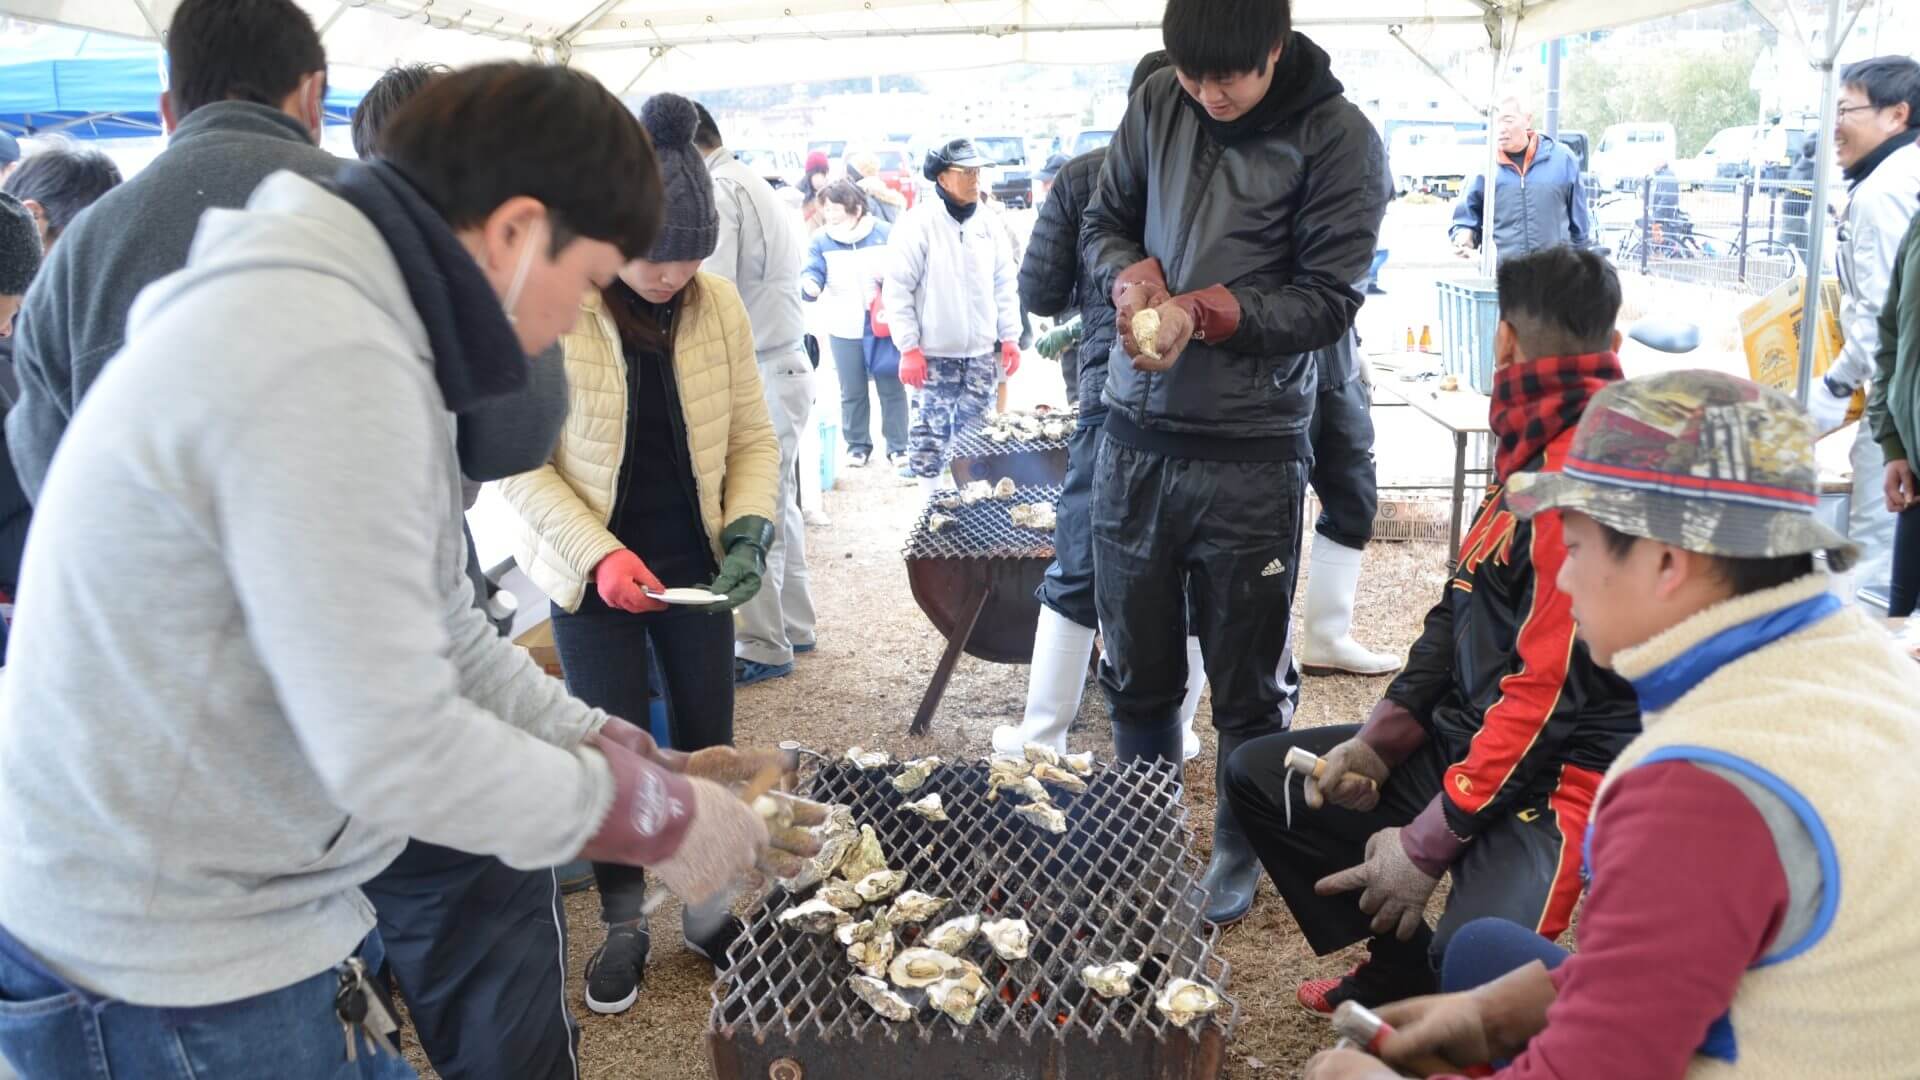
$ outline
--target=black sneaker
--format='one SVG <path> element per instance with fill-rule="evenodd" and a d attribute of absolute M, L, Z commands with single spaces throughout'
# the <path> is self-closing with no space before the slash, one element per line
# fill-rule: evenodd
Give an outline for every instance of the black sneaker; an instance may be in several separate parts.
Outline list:
<path fill-rule="evenodd" d="M 729 966 L 728 951 L 733 942 L 743 935 L 746 928 L 744 922 L 737 916 L 729 914 L 725 920 L 713 931 L 700 940 L 688 937 L 686 943 L 689 950 L 711 963 L 717 972 L 723 971 Z"/>
<path fill-rule="evenodd" d="M 620 1014 L 632 1007 L 644 980 L 644 972 L 650 949 L 650 935 L 646 929 L 632 925 L 609 926 L 606 939 L 589 960 L 586 967 L 586 1004 L 593 1013 L 604 1015 Z"/>

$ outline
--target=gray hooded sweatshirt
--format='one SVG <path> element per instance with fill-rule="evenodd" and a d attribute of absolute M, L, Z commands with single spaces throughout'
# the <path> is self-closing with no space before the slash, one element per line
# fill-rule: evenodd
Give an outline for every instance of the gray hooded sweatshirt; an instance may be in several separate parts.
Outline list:
<path fill-rule="evenodd" d="M 76 985 L 136 1004 L 195 1007 L 284 988 L 340 962 L 375 923 L 359 885 L 381 871 L 410 836 L 532 868 L 570 859 L 592 835 L 612 802 L 611 774 L 599 752 L 578 744 L 605 716 L 575 700 L 486 624 L 464 582 L 460 474 L 424 328 L 388 246 L 365 216 L 311 182 L 283 172 L 263 182 L 244 211 L 208 211 L 184 269 L 146 289 L 133 308 L 126 346 L 82 401 L 50 470 L 26 553 L 13 652 L 0 692 L 0 925 Z"/>

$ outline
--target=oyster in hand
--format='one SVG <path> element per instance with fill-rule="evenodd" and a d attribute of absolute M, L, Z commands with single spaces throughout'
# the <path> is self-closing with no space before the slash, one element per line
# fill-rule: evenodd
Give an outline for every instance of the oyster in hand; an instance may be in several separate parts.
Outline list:
<path fill-rule="evenodd" d="M 928 756 L 906 763 L 902 771 L 890 781 L 895 790 L 903 794 L 911 793 L 923 785 L 930 776 L 933 770 L 943 764 L 942 759 L 936 756 Z"/>
<path fill-rule="evenodd" d="M 779 915 L 778 920 L 781 925 L 804 933 L 821 934 L 830 932 L 838 926 L 852 921 L 851 915 L 822 899 L 816 898 L 790 908 Z"/>
<path fill-rule="evenodd" d="M 862 1000 L 878 1014 L 888 1020 L 898 1022 L 912 1020 L 914 1013 L 914 1008 L 879 979 L 857 973 L 849 978 L 848 985 Z"/>
<path fill-rule="evenodd" d="M 1102 998 L 1110 999 L 1124 997 L 1133 992 L 1133 981 L 1138 974 L 1138 966 L 1132 962 L 1121 961 L 1105 965 L 1087 965 L 1080 970 L 1081 982 Z"/>
<path fill-rule="evenodd" d="M 857 882 L 853 887 L 861 899 L 870 903 L 876 903 L 890 898 L 902 888 L 907 878 L 907 872 L 887 869 L 881 869 L 868 874 Z"/>
<path fill-rule="evenodd" d="M 1157 347 L 1157 339 L 1161 326 L 1162 319 L 1158 310 L 1149 308 L 1135 313 L 1132 318 L 1132 336 L 1136 351 L 1144 358 L 1158 362 L 1161 357 Z"/>
<path fill-rule="evenodd" d="M 943 979 L 950 978 L 962 971 L 964 962 L 947 953 L 927 947 L 914 947 L 899 952 L 890 965 L 889 974 L 895 986 L 912 989 L 923 988 Z"/>
<path fill-rule="evenodd" d="M 1008 918 L 984 922 L 980 929 L 989 945 L 1000 959 L 1010 962 L 1029 958 L 1033 929 L 1023 918 Z"/>
<path fill-rule="evenodd" d="M 1068 826 L 1063 812 L 1049 803 L 1033 802 L 1015 808 L 1014 813 L 1024 818 L 1051 833 L 1058 834 L 1066 832 Z"/>
<path fill-rule="evenodd" d="M 915 890 L 907 890 L 898 894 L 886 915 L 892 923 L 901 925 L 923 923 L 937 914 L 951 902 L 949 898 L 932 896 Z"/>
<path fill-rule="evenodd" d="M 960 1024 L 971 1024 L 977 1015 L 978 1009 L 988 996 L 988 987 L 978 967 L 968 964 L 958 975 L 936 982 L 928 988 L 929 999 L 934 1006 Z"/>
<path fill-rule="evenodd" d="M 1169 981 L 1155 1000 L 1156 1007 L 1175 1026 L 1185 1026 L 1201 1016 L 1211 1015 L 1225 1004 L 1220 995 L 1209 987 L 1190 980 L 1177 978 Z"/>
<path fill-rule="evenodd" d="M 922 945 L 956 956 L 960 955 L 981 931 L 981 918 L 977 915 L 970 915 L 950 920 L 927 932 L 921 940 Z"/>
<path fill-rule="evenodd" d="M 941 795 L 937 792 L 929 794 L 923 798 L 904 804 L 906 809 L 928 820 L 936 822 L 945 822 L 951 820 L 944 809 Z"/>

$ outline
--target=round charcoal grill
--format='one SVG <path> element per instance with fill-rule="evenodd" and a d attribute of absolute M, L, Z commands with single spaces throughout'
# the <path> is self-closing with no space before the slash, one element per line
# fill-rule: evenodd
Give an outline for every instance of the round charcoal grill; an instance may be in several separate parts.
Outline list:
<path fill-rule="evenodd" d="M 987 500 L 948 510 L 929 505 L 915 526 L 904 553 L 912 596 L 948 642 L 909 730 L 924 735 L 962 651 L 993 663 L 1023 664 L 1031 661 L 1039 604 L 1034 594 L 1054 556 L 1052 533 L 1015 526 L 1009 514 L 1013 506 L 1025 503 L 1057 504 L 1060 487 L 1020 487 L 1010 500 Z M 928 524 L 935 513 L 954 519 L 946 528 L 934 533 Z"/>
<path fill-rule="evenodd" d="M 977 428 L 956 436 L 949 445 L 946 458 L 957 486 L 980 480 L 993 484 L 1008 476 L 1022 486 L 1064 486 L 1068 464 L 1068 444 L 1066 439 L 1012 439 L 996 443 L 981 429 Z M 1074 420 L 1070 414 L 1061 418 L 1067 423 L 1070 436 Z"/>

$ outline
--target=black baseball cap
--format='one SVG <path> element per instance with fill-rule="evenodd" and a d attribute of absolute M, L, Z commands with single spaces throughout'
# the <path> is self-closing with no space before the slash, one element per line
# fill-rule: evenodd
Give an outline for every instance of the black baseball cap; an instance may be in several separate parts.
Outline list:
<path fill-rule="evenodd" d="M 927 180 L 933 181 L 949 168 L 983 167 L 992 165 L 993 161 L 978 152 L 971 140 L 966 138 L 957 138 L 927 153 L 923 168 L 923 174 Z"/>

